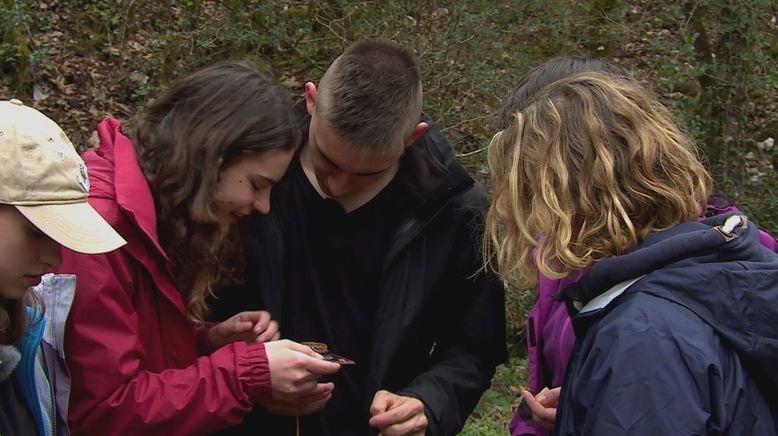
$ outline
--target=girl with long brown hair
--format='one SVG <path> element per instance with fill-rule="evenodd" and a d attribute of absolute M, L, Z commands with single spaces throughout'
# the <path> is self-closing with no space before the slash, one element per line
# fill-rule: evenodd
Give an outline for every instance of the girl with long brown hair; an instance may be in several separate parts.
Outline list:
<path fill-rule="evenodd" d="M 340 365 L 323 361 L 307 347 L 288 341 L 278 341 L 278 326 L 265 311 L 243 312 L 217 325 L 203 322 L 207 298 L 215 287 L 229 284 L 243 275 L 240 221 L 253 212 L 268 213 L 271 187 L 280 180 L 301 140 L 286 93 L 265 74 L 246 62 L 229 62 L 206 67 L 178 81 L 125 128 L 115 119 L 104 120 L 97 128 L 101 146 L 83 154 L 91 175 L 90 203 L 129 241 L 126 247 L 106 255 L 86 256 L 65 250 L 62 268 L 77 273 L 79 286 L 65 337 L 73 383 L 69 420 L 74 432 L 93 434 L 203 434 L 238 424 L 255 402 L 265 398 L 306 399 L 324 405 L 333 386 L 317 382 L 319 375 L 336 372 Z"/>

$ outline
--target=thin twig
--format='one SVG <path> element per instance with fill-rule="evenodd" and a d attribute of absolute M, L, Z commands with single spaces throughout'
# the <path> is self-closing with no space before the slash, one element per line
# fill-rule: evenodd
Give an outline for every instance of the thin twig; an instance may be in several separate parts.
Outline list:
<path fill-rule="evenodd" d="M 470 152 L 458 154 L 455 156 L 458 158 L 462 158 L 477 154 L 486 150 L 488 150 L 489 146 L 490 145 L 486 145 L 486 146 Z"/>

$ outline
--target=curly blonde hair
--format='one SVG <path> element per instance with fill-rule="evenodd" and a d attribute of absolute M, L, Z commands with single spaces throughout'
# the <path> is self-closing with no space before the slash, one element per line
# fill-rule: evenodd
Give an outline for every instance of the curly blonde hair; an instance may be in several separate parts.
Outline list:
<path fill-rule="evenodd" d="M 534 284 L 538 271 L 551 278 L 562 278 L 572 271 L 587 268 L 601 259 L 624 253 L 648 235 L 696 218 L 702 209 L 712 182 L 694 144 L 680 128 L 669 111 L 636 81 L 596 72 L 584 72 L 559 80 L 542 89 L 524 109 L 515 113 L 509 125 L 492 138 L 487 159 L 492 173 L 492 198 L 486 221 L 485 253 L 495 253 L 486 265 L 498 270 L 505 280 L 515 285 Z"/>

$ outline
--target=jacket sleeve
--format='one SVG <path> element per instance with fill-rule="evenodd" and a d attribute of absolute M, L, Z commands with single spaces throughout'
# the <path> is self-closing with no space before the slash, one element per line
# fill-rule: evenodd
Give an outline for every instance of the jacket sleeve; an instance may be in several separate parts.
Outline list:
<path fill-rule="evenodd" d="M 66 330 L 66 352 L 73 383 L 68 421 L 74 434 L 202 434 L 239 423 L 244 415 L 252 406 L 251 400 L 267 393 L 270 385 L 269 370 L 263 344 L 234 343 L 221 348 L 210 355 L 197 357 L 196 338 L 176 332 L 160 340 L 163 344 L 180 341 L 191 343 L 191 358 L 178 360 L 165 356 L 147 354 L 139 335 L 144 323 L 151 323 L 163 315 L 145 305 L 142 314 L 136 306 L 137 299 L 142 298 L 135 288 L 138 274 L 133 274 L 134 262 L 122 249 L 107 254 L 86 256 L 64 250 L 61 270 L 77 273 L 77 292 Z M 158 372 L 143 370 L 150 365 L 164 369 Z M 158 295 L 144 298 L 162 298 Z"/>
<path fill-rule="evenodd" d="M 587 434 L 626 434 L 640 436 L 667 434 L 718 434 L 723 415 L 716 412 L 724 411 L 722 369 L 717 350 L 722 349 L 719 340 L 702 322 L 694 319 L 695 315 L 671 303 L 659 304 L 642 298 L 630 311 L 613 311 L 591 329 L 572 359 L 570 373 L 563 386 L 554 434 L 572 435 Z"/>
<path fill-rule="evenodd" d="M 461 227 L 452 231 L 459 237 L 449 264 L 449 279 L 443 284 L 448 301 L 439 300 L 441 307 L 437 309 L 446 313 L 442 323 L 438 324 L 434 348 L 431 355 L 431 364 L 426 371 L 414 378 L 399 394 L 412 396 L 421 399 L 425 405 L 425 413 L 429 422 L 427 435 L 449 435 L 458 433 L 484 393 L 488 389 L 496 367 L 507 359 L 505 324 L 504 286 L 498 277 L 490 272 L 479 271 L 482 265 L 480 242 L 483 227 L 480 207 L 471 206 L 465 211 L 460 210 L 465 216 L 460 222 Z M 486 197 L 479 184 L 468 194 Z M 474 201 L 468 201 L 466 196 L 465 204 L 479 204 Z"/>
<path fill-rule="evenodd" d="M 196 341 L 198 353 L 202 355 L 208 354 L 208 350 L 211 348 L 208 342 L 208 334 L 211 329 L 218 324 L 217 322 L 205 321 L 200 327 L 196 329 Z"/>

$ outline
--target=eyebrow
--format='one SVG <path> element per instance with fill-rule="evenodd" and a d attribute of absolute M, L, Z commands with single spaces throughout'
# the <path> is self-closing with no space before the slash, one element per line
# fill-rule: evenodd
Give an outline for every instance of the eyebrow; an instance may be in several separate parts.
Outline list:
<path fill-rule="evenodd" d="M 342 168 L 336 163 L 323 151 L 319 145 L 318 139 L 314 137 L 314 144 L 317 151 L 328 163 L 340 169 Z M 371 176 L 380 174 L 385 172 L 389 170 L 394 165 L 390 165 L 390 166 L 384 169 L 372 172 L 366 172 L 362 173 L 358 172 L 351 173 L 358 176 Z"/>
<path fill-rule="evenodd" d="M 279 180 L 277 180 L 262 174 L 255 174 L 255 178 L 256 177 L 260 178 L 272 185 L 279 183 Z"/>

